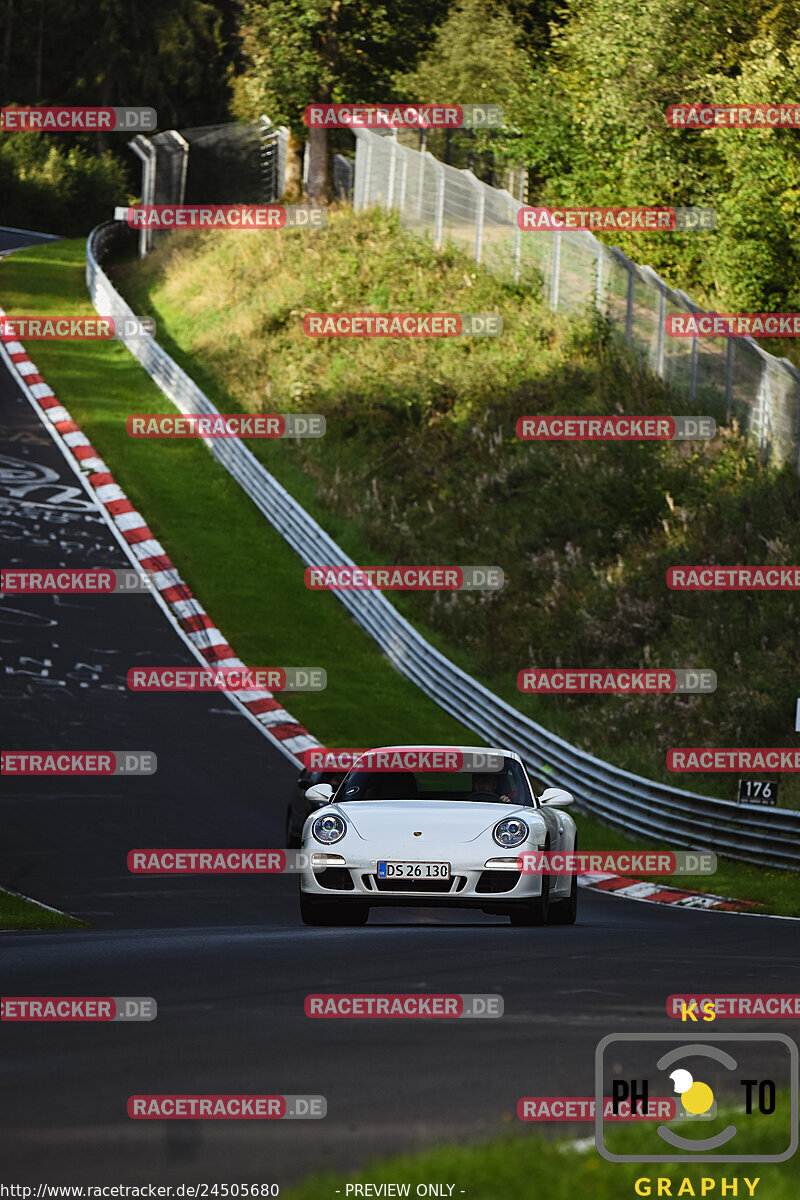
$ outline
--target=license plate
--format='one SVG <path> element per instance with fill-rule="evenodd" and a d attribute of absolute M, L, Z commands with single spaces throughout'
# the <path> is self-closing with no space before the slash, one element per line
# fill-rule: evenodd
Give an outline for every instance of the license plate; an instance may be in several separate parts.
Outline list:
<path fill-rule="evenodd" d="M 400 862 L 378 861 L 378 879 L 450 879 L 450 863 L 410 862 Z"/>

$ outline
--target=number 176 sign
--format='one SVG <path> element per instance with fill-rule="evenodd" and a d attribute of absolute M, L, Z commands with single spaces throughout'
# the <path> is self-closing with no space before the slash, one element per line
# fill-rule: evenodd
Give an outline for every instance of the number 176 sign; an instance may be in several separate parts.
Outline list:
<path fill-rule="evenodd" d="M 775 806 L 777 804 L 778 786 L 778 781 L 763 781 L 747 779 L 739 779 L 738 803 Z"/>

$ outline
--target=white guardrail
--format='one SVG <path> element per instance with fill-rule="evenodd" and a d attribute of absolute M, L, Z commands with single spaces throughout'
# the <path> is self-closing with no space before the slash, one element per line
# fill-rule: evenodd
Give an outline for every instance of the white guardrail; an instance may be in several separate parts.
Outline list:
<path fill-rule="evenodd" d="M 486 739 L 487 744 L 512 748 L 520 754 L 530 773 L 572 791 L 578 804 L 615 827 L 677 846 L 708 850 L 740 860 L 795 870 L 800 869 L 800 812 L 770 808 L 756 811 L 742 808 L 736 803 L 681 790 L 622 770 L 574 747 L 524 715 L 476 681 L 437 650 L 377 591 L 338 591 L 333 593 L 377 644 L 393 665 L 445 710 Z M 239 439 L 205 439 L 213 457 L 221 463 L 306 565 L 356 565 L 325 531 L 279 483 Z M 168 399 L 183 413 L 218 414 L 217 408 L 153 338 L 126 339 L 127 346 Z M 86 282 L 91 300 L 99 314 L 121 317 L 134 315 L 97 262 L 118 223 L 108 222 L 92 231 L 87 242 Z"/>

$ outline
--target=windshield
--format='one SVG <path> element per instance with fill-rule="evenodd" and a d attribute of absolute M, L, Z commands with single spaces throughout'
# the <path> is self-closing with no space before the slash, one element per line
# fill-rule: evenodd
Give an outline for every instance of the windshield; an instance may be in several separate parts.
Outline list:
<path fill-rule="evenodd" d="M 489 772 L 455 771 L 352 771 L 334 796 L 337 803 L 365 800 L 426 800 L 491 802 L 518 805 L 534 806 L 533 797 L 521 766 L 514 759 L 504 758 L 502 770 Z"/>

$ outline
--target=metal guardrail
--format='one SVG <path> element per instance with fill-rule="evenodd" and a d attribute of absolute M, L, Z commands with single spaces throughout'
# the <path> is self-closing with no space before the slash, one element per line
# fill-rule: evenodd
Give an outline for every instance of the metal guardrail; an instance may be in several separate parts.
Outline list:
<path fill-rule="evenodd" d="M 573 746 L 524 715 L 476 681 L 432 646 L 393 606 L 380 591 L 343 591 L 334 593 L 359 625 L 375 640 L 395 667 L 454 717 L 478 732 L 491 744 L 516 749 L 531 773 L 571 790 L 580 804 L 612 826 L 679 846 L 714 851 L 742 861 L 800 870 L 800 812 L 776 809 L 748 813 L 733 802 L 712 798 L 658 783 L 613 766 Z M 306 565 L 356 565 L 238 439 L 205 439 L 213 457 L 221 463 Z M 133 339 L 125 343 L 156 384 L 182 413 L 218 414 L 215 406 L 154 339 Z M 93 229 L 87 244 L 86 282 L 91 299 L 99 315 L 132 316 L 132 311 L 104 273 L 96 257 L 110 241 L 112 221 Z"/>

